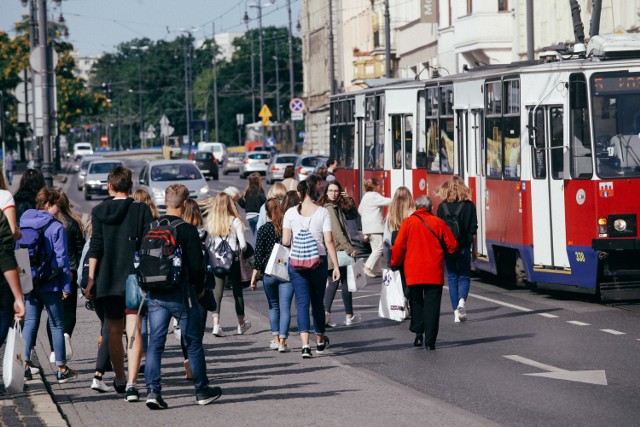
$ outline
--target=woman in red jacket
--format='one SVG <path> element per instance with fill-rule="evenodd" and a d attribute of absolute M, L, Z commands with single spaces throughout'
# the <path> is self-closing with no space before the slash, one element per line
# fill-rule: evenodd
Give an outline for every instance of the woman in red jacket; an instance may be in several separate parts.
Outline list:
<path fill-rule="evenodd" d="M 441 300 L 444 281 L 444 260 L 445 252 L 449 254 L 454 253 L 457 248 L 457 242 L 453 234 L 444 221 L 432 214 L 432 200 L 427 196 L 420 196 L 416 201 L 416 211 L 403 221 L 392 249 L 391 266 L 403 268 L 409 290 L 409 296 L 412 316 L 410 330 L 416 334 L 414 346 L 418 347 L 424 344 L 427 350 L 435 350 L 435 342 L 438 334 Z"/>

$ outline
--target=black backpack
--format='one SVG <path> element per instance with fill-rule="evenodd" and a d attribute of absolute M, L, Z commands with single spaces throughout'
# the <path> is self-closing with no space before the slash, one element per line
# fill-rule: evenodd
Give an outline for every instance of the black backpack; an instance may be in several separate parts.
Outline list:
<path fill-rule="evenodd" d="M 235 253 L 228 242 L 227 238 L 222 238 L 221 242 L 212 250 L 209 249 L 210 263 L 213 269 L 214 276 L 224 276 L 230 273 L 235 257 Z"/>
<path fill-rule="evenodd" d="M 447 225 L 451 230 L 453 234 L 457 241 L 459 241 L 464 229 L 460 218 L 460 214 L 463 208 L 464 204 L 462 203 L 459 204 L 453 214 L 450 212 L 446 203 L 442 204 L 444 210 L 445 216 L 444 220 Z"/>
<path fill-rule="evenodd" d="M 33 286 L 36 288 L 54 278 L 62 269 L 53 267 L 53 254 L 47 255 L 45 238 L 44 233 L 53 222 L 58 221 L 52 217 L 44 226 L 37 228 L 26 226 L 20 228 L 22 235 L 21 239 L 16 242 L 15 249 L 27 249 L 30 263 Z"/>
<path fill-rule="evenodd" d="M 140 264 L 137 270 L 138 281 L 140 288 L 146 291 L 162 291 L 173 290 L 182 286 L 183 280 L 181 280 L 182 275 L 174 270 L 174 259 L 180 256 L 180 248 L 177 243 L 177 227 L 185 221 L 178 219 L 170 222 L 167 218 L 151 222 L 150 230 L 144 236 L 141 243 L 139 252 L 140 258 Z M 181 259 L 175 259 L 178 261 L 181 269 Z"/>

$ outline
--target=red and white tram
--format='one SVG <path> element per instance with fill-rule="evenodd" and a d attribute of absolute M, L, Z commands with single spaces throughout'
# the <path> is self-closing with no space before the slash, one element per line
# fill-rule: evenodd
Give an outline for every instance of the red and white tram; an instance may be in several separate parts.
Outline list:
<path fill-rule="evenodd" d="M 640 37 L 628 34 L 592 37 L 586 58 L 566 59 L 557 54 L 554 60 L 483 67 L 428 81 L 392 81 L 357 92 L 334 96 L 331 101 L 331 154 L 341 162 L 336 177 L 358 200 L 367 177 L 381 178 L 385 195 L 390 197 L 399 186 L 407 186 L 415 196 L 434 193 L 453 173 L 463 177 L 472 190 L 479 221 L 474 268 L 539 285 L 600 295 L 604 299 L 640 298 L 640 243 L 637 220 L 640 210 Z"/>

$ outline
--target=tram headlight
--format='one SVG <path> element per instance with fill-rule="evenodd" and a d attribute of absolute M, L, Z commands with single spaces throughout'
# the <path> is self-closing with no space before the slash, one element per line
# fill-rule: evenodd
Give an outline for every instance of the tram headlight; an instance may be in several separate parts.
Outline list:
<path fill-rule="evenodd" d="M 599 217 L 597 221 L 598 225 L 598 234 L 602 237 L 606 237 L 607 233 L 607 218 L 605 217 Z"/>
<path fill-rule="evenodd" d="M 623 219 L 616 219 L 613 224 L 613 226 L 616 231 L 621 233 L 626 231 L 627 227 L 627 222 Z"/>

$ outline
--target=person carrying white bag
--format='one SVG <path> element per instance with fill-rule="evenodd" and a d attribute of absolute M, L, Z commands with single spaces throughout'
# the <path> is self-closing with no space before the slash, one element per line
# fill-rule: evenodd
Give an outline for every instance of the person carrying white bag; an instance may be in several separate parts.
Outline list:
<path fill-rule="evenodd" d="M 15 256 L 14 249 L 15 245 L 10 226 L 6 216 L 0 210 L 0 268 L 6 281 L 1 286 L 9 286 L 15 300 L 12 307 L 0 307 L 5 312 L 11 310 L 14 314 L 14 328 L 9 331 L 3 362 L 3 379 L 6 389 L 11 393 L 21 392 L 24 384 L 24 368 L 23 364 L 25 347 L 18 321 L 23 320 L 26 312 L 19 277 L 18 265 Z M 0 347 L 5 343 L 0 342 Z"/>

